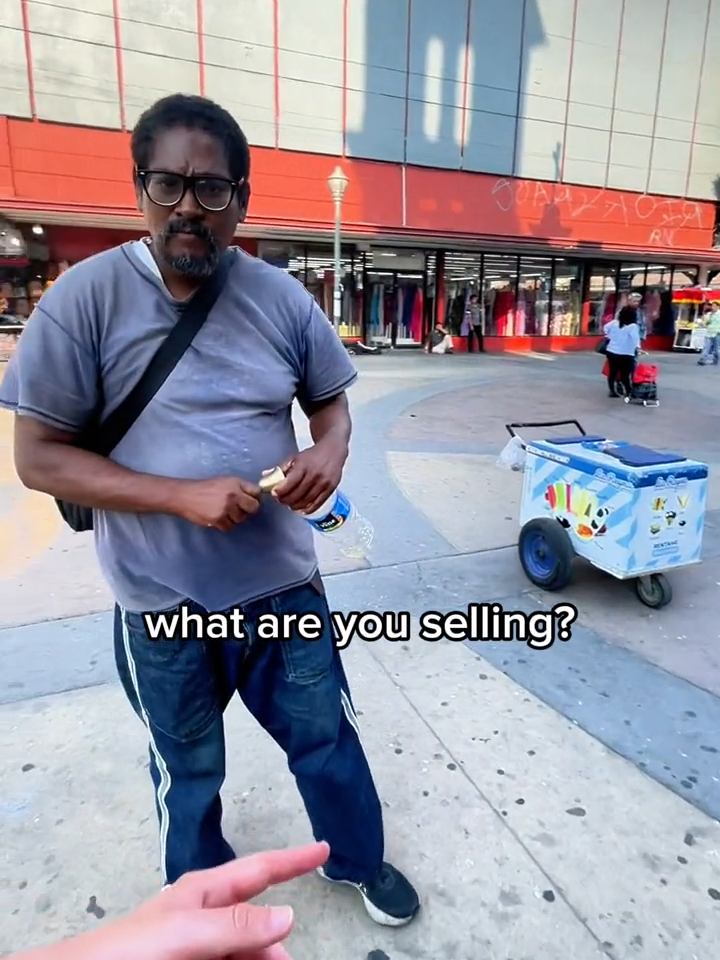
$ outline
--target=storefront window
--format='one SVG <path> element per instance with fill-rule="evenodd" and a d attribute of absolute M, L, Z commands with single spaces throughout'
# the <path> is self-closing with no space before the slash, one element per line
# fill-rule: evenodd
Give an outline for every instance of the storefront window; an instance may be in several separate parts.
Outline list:
<path fill-rule="evenodd" d="M 265 245 L 259 250 L 262 258 L 287 271 L 298 279 L 312 295 L 329 320 L 333 320 L 334 306 L 334 252 L 332 247 L 287 247 L 284 253 L 277 244 L 272 247 Z M 362 255 L 355 252 L 354 248 L 348 247 L 341 250 L 341 321 L 338 334 L 344 338 L 356 338 L 361 336 L 362 324 Z"/>
<path fill-rule="evenodd" d="M 392 251 L 378 249 L 367 255 L 366 275 L 368 284 L 363 292 L 368 342 L 384 343 L 393 346 L 406 346 L 422 343 L 425 311 L 425 296 L 427 288 L 426 258 L 423 253 L 415 251 Z"/>
<path fill-rule="evenodd" d="M 645 315 L 646 328 L 649 335 L 672 335 L 673 327 L 672 290 L 673 267 L 666 265 L 650 264 L 647 266 L 645 295 L 642 304 Z"/>
<path fill-rule="evenodd" d="M 555 263 L 551 303 L 551 316 L 549 328 L 550 335 L 555 337 L 568 336 L 576 337 L 583 333 L 582 324 L 581 296 L 583 272 L 583 264 L 577 261 L 558 259 Z"/>
<path fill-rule="evenodd" d="M 518 283 L 519 257 L 501 254 L 486 254 L 484 258 L 483 293 L 486 322 L 486 333 L 491 336 L 514 336 L 525 332 L 516 330 L 516 306 Z"/>
<path fill-rule="evenodd" d="M 674 266 L 672 277 L 672 288 L 676 290 L 684 287 L 696 285 L 698 281 L 698 276 L 699 270 L 695 267 L 683 266 Z"/>
<path fill-rule="evenodd" d="M 552 258 L 528 257 L 522 256 L 520 263 L 515 328 L 516 335 L 541 336 L 547 335 L 549 324 L 550 294 L 552 282 Z"/>
<path fill-rule="evenodd" d="M 591 335 L 602 333 L 604 324 L 613 319 L 618 305 L 617 279 L 618 275 L 618 264 L 610 262 L 606 263 L 591 262 L 587 264 L 584 297 L 584 311 L 587 317 L 587 333 Z"/>
<path fill-rule="evenodd" d="M 445 319 L 445 326 L 455 337 L 463 334 L 463 321 L 471 296 L 479 293 L 482 271 L 482 256 L 478 254 L 448 252 L 445 256 L 445 292 L 446 296 Z"/>
<path fill-rule="evenodd" d="M 620 295 L 626 294 L 635 293 L 644 295 L 646 289 L 647 265 L 645 264 L 622 263 L 620 268 L 619 289 Z"/>

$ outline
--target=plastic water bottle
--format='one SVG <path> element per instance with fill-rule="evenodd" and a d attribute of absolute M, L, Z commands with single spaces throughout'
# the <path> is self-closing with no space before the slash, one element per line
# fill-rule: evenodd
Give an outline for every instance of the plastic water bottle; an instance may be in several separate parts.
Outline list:
<path fill-rule="evenodd" d="M 374 537 L 374 529 L 371 523 L 359 513 L 348 497 L 338 488 L 313 514 L 302 514 L 313 529 L 330 538 L 336 545 L 342 554 L 349 558 L 369 560 Z M 264 493 L 270 493 L 285 480 L 284 472 L 278 467 L 265 473 L 258 484 Z"/>
<path fill-rule="evenodd" d="M 313 514 L 304 514 L 305 518 L 315 530 L 329 537 L 338 547 L 341 553 L 349 558 L 369 560 L 374 534 L 374 529 L 371 523 L 358 512 L 354 505 L 339 487 Z"/>

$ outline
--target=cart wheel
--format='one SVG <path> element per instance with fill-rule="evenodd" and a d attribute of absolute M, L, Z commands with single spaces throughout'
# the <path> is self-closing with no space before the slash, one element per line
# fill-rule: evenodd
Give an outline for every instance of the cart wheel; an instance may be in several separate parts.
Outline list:
<path fill-rule="evenodd" d="M 654 609 L 659 609 L 668 605 L 672 600 L 672 590 L 669 580 L 662 574 L 652 574 L 646 577 L 640 577 L 636 579 L 635 586 L 637 595 L 641 602 L 647 606 Z"/>
<path fill-rule="evenodd" d="M 521 529 L 518 545 L 520 562 L 527 577 L 534 584 L 548 591 L 555 591 L 563 589 L 570 583 L 575 552 L 566 532 L 556 519 L 538 518 L 527 522 Z"/>

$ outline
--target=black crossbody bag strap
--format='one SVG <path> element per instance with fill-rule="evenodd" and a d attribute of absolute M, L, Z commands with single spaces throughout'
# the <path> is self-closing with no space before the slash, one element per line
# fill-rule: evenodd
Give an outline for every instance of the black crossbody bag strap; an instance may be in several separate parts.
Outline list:
<path fill-rule="evenodd" d="M 185 307 L 175 325 L 157 350 L 141 378 L 128 395 L 103 421 L 94 423 L 80 433 L 75 445 L 107 458 L 126 435 L 170 375 L 209 316 L 225 284 L 235 258 L 234 252 L 228 250 L 214 275 L 203 284 Z M 55 499 L 58 509 L 68 526 L 77 533 L 93 530 L 93 509 Z M 102 382 L 99 391 L 102 398 Z"/>
<path fill-rule="evenodd" d="M 143 375 L 127 396 L 80 444 L 85 449 L 106 457 L 115 449 L 168 378 L 189 347 L 209 316 L 226 282 L 234 257 L 230 252 L 223 259 L 217 270 L 190 300 L 173 328 L 154 355 Z"/>

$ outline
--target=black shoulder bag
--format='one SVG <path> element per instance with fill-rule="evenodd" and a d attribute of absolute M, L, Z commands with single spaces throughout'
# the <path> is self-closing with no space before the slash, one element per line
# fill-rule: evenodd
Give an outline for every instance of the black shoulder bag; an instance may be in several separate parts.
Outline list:
<path fill-rule="evenodd" d="M 232 255 L 227 253 L 214 275 L 202 285 L 183 310 L 176 324 L 157 350 L 141 378 L 119 405 L 101 423 L 93 422 L 82 431 L 76 442 L 76 446 L 107 458 L 118 445 L 165 382 L 187 350 L 212 310 L 223 288 L 233 261 Z M 74 532 L 85 532 L 93 529 L 93 512 L 91 508 L 56 499 L 56 503 L 63 518 Z"/>

